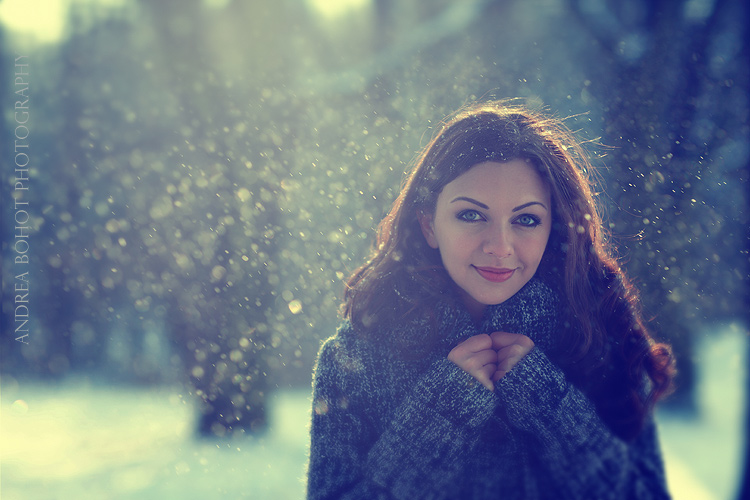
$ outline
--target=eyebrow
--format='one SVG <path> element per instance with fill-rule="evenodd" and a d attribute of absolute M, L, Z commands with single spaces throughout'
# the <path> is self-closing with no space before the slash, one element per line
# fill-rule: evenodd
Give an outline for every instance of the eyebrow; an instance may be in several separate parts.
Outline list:
<path fill-rule="evenodd" d="M 519 206 L 512 209 L 512 212 L 516 212 L 533 205 L 538 205 L 542 206 L 545 210 L 548 210 L 546 206 L 542 203 L 540 202 L 534 201 Z"/>
<path fill-rule="evenodd" d="M 474 199 L 467 197 L 459 196 L 451 201 L 451 203 L 453 203 L 459 201 L 466 201 L 474 204 L 484 209 L 489 209 L 489 207 L 483 203 L 480 202 Z"/>
<path fill-rule="evenodd" d="M 484 209 L 490 209 L 487 205 L 469 197 L 460 196 L 450 201 L 453 203 L 459 201 L 466 201 L 474 204 Z M 537 201 L 533 201 L 519 206 L 512 209 L 512 212 L 516 212 L 533 205 L 538 205 L 542 206 L 546 210 L 548 210 L 546 206 L 542 203 Z"/>

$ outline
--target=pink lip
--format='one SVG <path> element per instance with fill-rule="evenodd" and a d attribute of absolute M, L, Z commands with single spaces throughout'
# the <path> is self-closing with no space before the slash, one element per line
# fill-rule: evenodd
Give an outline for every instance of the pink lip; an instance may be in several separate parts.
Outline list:
<path fill-rule="evenodd" d="M 478 267 L 474 266 L 477 271 L 485 280 L 496 283 L 507 281 L 509 279 L 510 279 L 515 271 L 515 269 L 498 268 L 490 267 Z"/>

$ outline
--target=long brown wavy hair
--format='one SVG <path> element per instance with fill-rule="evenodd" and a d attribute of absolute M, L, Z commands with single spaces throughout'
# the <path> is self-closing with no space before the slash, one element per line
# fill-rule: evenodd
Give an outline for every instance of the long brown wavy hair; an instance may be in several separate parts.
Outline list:
<path fill-rule="evenodd" d="M 519 159 L 532 163 L 550 187 L 553 201 L 553 227 L 537 276 L 558 292 L 563 301 L 564 319 L 557 337 L 557 349 L 547 354 L 564 370 L 568 379 L 587 393 L 608 425 L 622 437 L 630 439 L 636 436 L 653 404 L 671 390 L 674 373 L 674 362 L 669 347 L 653 340 L 643 321 L 636 291 L 613 256 L 593 195 L 592 167 L 587 155 L 568 127 L 559 120 L 508 101 L 495 101 L 475 104 L 464 108 L 447 121 L 414 161 L 414 165 L 390 211 L 380 224 L 372 256 L 347 280 L 343 308 L 344 314 L 360 331 L 373 334 L 395 321 L 403 322 L 413 315 L 427 314 L 436 301 L 452 297 L 453 284 L 442 266 L 439 252 L 428 246 L 419 227 L 418 213 L 433 214 L 442 188 L 477 164 L 489 161 L 504 162 Z"/>

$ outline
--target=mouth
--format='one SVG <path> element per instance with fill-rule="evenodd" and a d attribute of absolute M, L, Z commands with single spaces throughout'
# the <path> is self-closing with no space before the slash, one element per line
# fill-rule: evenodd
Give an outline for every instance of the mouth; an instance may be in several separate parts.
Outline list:
<path fill-rule="evenodd" d="M 514 273 L 516 269 L 499 268 L 489 267 L 479 267 L 473 266 L 479 274 L 482 277 L 486 280 L 495 283 L 504 282 L 511 278 Z"/>

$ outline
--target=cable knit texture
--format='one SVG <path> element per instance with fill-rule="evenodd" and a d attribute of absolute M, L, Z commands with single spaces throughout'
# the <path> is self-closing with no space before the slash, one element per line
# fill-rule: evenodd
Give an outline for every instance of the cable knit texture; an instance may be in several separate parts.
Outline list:
<path fill-rule="evenodd" d="M 628 443 L 615 436 L 598 416 L 591 401 L 567 381 L 563 373 L 544 353 L 551 348 L 558 312 L 557 300 L 552 291 L 540 281 L 532 280 L 512 298 L 500 305 L 488 307 L 480 326 L 475 324 L 464 309 L 446 304 L 436 304 L 440 340 L 431 350 L 417 351 L 431 336 L 429 320 L 415 321 L 391 330 L 363 336 L 347 322 L 322 346 L 315 371 L 308 480 L 308 499 L 669 499 L 655 427 L 651 419 L 637 440 Z M 451 348 L 466 338 L 495 330 L 526 334 L 536 345 L 490 392 L 446 357 Z M 419 357 L 403 355 L 412 345 Z"/>

